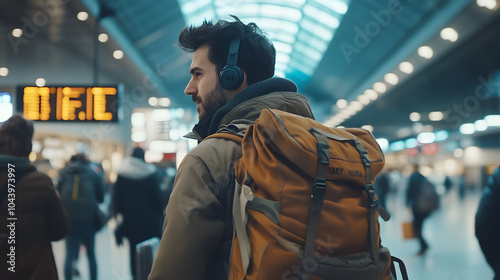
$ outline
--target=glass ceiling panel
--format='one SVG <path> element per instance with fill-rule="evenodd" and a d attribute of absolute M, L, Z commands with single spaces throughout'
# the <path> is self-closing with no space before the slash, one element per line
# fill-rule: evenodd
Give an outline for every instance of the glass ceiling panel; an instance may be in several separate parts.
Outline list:
<path fill-rule="evenodd" d="M 178 0 L 187 25 L 199 25 L 204 20 L 232 19 L 229 15 L 236 15 L 245 23 L 254 22 L 268 33 L 277 51 L 276 66 L 276 75 L 287 77 L 293 72 L 293 76 L 305 76 L 309 78 L 314 72 L 335 33 L 343 16 L 347 11 L 350 0 L 212 0 Z"/>

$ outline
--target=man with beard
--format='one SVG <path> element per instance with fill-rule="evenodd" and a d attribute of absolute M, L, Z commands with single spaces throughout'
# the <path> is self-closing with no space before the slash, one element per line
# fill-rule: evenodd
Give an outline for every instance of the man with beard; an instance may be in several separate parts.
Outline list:
<path fill-rule="evenodd" d="M 204 139 L 217 132 L 226 131 L 242 134 L 259 116 L 261 110 L 266 108 L 277 109 L 303 116 L 313 118 L 309 103 L 306 98 L 298 94 L 296 84 L 286 79 L 274 77 L 275 47 L 255 23 L 244 24 L 237 17 L 234 22 L 221 20 L 215 23 L 204 21 L 199 27 L 191 26 L 183 29 L 179 37 L 180 48 L 194 53 L 190 68 L 191 78 L 185 89 L 185 94 L 190 95 L 197 107 L 199 122 L 187 136 L 198 140 L 200 144 L 186 156 L 179 167 L 170 201 L 167 207 L 162 238 L 149 278 L 150 280 L 169 279 L 227 279 L 233 231 L 232 214 L 232 200 L 234 192 L 234 178 L 233 163 L 242 156 L 241 145 L 229 140 L 217 138 Z"/>

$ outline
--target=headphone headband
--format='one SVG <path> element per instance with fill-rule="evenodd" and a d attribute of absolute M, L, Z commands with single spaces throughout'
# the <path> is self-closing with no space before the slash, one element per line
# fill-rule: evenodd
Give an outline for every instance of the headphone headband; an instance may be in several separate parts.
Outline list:
<path fill-rule="evenodd" d="M 240 38 L 238 37 L 237 37 L 231 41 L 230 48 L 229 48 L 227 60 L 226 65 L 229 66 L 236 66 L 240 42 Z"/>

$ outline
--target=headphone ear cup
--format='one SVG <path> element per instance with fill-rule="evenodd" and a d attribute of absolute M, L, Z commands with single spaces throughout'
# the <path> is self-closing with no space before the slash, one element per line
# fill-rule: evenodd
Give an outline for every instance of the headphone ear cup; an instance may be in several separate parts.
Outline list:
<path fill-rule="evenodd" d="M 225 66 L 221 71 L 219 74 L 219 83 L 221 87 L 227 90 L 232 90 L 236 89 L 242 85 L 243 81 L 243 72 L 240 67 L 236 66 Z"/>

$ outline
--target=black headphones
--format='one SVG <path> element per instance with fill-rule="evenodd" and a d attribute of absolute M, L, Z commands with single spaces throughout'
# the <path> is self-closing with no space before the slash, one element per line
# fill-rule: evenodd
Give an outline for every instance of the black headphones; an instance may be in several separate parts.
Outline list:
<path fill-rule="evenodd" d="M 232 90 L 236 89 L 242 85 L 244 76 L 242 69 L 236 65 L 237 61 L 240 42 L 240 38 L 238 37 L 231 41 L 226 64 L 219 74 L 219 83 L 221 87 L 227 90 Z"/>

